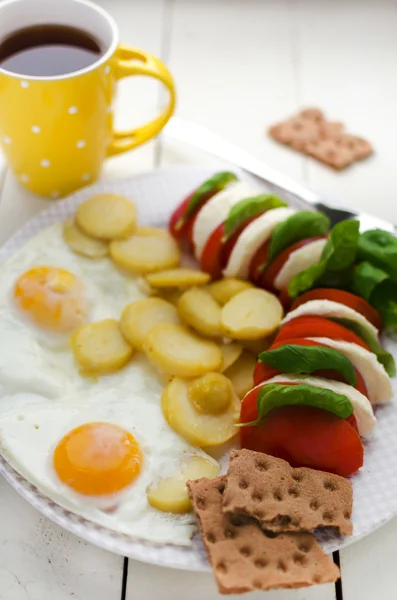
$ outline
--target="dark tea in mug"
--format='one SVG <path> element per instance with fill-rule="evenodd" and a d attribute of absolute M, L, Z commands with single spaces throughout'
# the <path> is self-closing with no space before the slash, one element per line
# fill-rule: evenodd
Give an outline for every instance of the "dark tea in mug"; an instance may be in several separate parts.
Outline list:
<path fill-rule="evenodd" d="M 63 75 L 84 69 L 97 61 L 103 51 L 99 42 L 88 33 L 80 29 L 68 26 L 53 24 L 45 24 L 27 27 L 16 31 L 0 42 L 0 67 L 10 72 L 28 76 L 51 77 Z"/>

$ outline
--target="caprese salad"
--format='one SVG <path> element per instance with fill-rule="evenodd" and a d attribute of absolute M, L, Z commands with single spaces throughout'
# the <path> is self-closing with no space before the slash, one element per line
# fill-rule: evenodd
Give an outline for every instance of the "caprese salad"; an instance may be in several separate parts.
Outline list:
<path fill-rule="evenodd" d="M 397 239 L 386 231 L 374 230 L 360 235 L 358 220 L 343 221 L 331 229 L 328 217 L 320 212 L 296 211 L 275 195 L 258 193 L 251 185 L 238 180 L 232 172 L 221 172 L 208 179 L 180 205 L 171 217 L 170 231 L 179 242 L 193 253 L 203 269 L 214 279 L 229 277 L 249 280 L 256 285 L 277 294 L 287 312 L 269 348 L 260 354 L 254 374 L 254 387 L 241 402 L 240 437 L 242 447 L 284 458 L 293 466 L 307 466 L 349 477 L 363 465 L 364 453 L 361 436 L 366 436 L 375 425 L 374 405 L 388 402 L 392 395 L 391 377 L 396 374 L 394 359 L 381 345 L 379 336 L 383 328 L 397 327 Z"/>

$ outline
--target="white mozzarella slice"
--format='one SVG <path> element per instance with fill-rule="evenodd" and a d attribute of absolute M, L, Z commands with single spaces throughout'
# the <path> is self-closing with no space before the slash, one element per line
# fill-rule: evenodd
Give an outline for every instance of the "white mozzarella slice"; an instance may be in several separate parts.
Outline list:
<path fill-rule="evenodd" d="M 326 379 L 318 377 L 303 376 L 280 374 L 268 380 L 261 386 L 273 383 L 290 383 L 303 384 L 319 388 L 330 390 L 334 392 L 348 397 L 352 404 L 360 435 L 366 435 L 371 431 L 377 422 L 370 402 L 366 397 L 353 387 L 345 383 Z"/>
<path fill-rule="evenodd" d="M 239 237 L 232 251 L 227 265 L 223 273 L 225 277 L 238 277 L 244 279 L 248 277 L 250 263 L 256 252 L 270 237 L 275 227 L 296 212 L 295 210 L 287 207 L 280 207 L 268 211 L 256 219 L 245 228 Z"/>
<path fill-rule="evenodd" d="M 321 316 L 327 318 L 344 319 L 356 322 L 366 328 L 371 334 L 377 338 L 378 334 L 378 329 L 367 320 L 363 315 L 341 303 L 327 300 L 310 300 L 291 311 L 286 315 L 280 325 L 282 325 L 298 317 L 312 315 Z"/>
<path fill-rule="evenodd" d="M 311 266 L 319 263 L 325 245 L 327 241 L 326 239 L 320 239 L 312 242 L 292 252 L 276 277 L 274 283 L 274 287 L 279 290 L 286 288 L 291 280 L 302 271 Z"/>
<path fill-rule="evenodd" d="M 340 352 L 349 359 L 363 378 L 371 404 L 380 404 L 387 403 L 391 399 L 393 392 L 390 379 L 383 365 L 377 359 L 376 355 L 369 351 L 354 343 L 331 339 L 323 337 L 317 338 L 313 337 L 308 339 L 321 343 Z"/>
<path fill-rule="evenodd" d="M 195 249 L 195 257 L 199 260 L 204 247 L 208 239 L 215 229 L 227 218 L 230 208 L 243 199 L 249 197 L 256 196 L 259 192 L 250 185 L 245 182 L 238 181 L 229 185 L 223 190 L 214 195 L 203 207 L 199 212 L 196 218 L 193 229 L 193 241 Z"/>

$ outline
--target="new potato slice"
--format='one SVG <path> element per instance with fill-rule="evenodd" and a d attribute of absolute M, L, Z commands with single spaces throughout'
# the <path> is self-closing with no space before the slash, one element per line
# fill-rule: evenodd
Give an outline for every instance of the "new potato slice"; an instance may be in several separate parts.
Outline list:
<path fill-rule="evenodd" d="M 232 342 L 230 343 L 224 343 L 220 345 L 221 353 L 222 351 L 223 361 L 220 370 L 222 373 L 230 367 L 238 360 L 241 355 L 243 351 L 243 346 L 237 343 Z"/>
<path fill-rule="evenodd" d="M 170 375 L 182 377 L 198 377 L 210 371 L 215 371 L 219 369 L 222 363 L 222 353 L 220 349 L 215 343 L 201 338 L 181 325 L 171 324 L 160 324 L 153 327 L 145 338 L 143 345 L 144 352 L 157 368 Z"/>
<path fill-rule="evenodd" d="M 199 447 L 216 446 L 224 443 L 231 439 L 237 432 L 235 425 L 238 421 L 240 410 L 240 400 L 234 393 L 228 407 L 223 413 L 217 414 L 199 412 L 189 398 L 189 383 L 179 378 L 175 378 L 165 387 L 162 398 L 162 406 L 164 415 L 169 425 L 186 440 L 190 443 Z"/>
<path fill-rule="evenodd" d="M 177 306 L 179 314 L 184 321 L 194 329 L 203 335 L 211 337 L 218 337 L 222 334 L 221 327 L 221 308 L 208 291 L 197 287 L 193 287 L 184 292 L 177 302 Z"/>
<path fill-rule="evenodd" d="M 165 269 L 171 269 L 179 264 L 181 256 L 178 246 L 174 239 L 167 232 L 166 235 L 150 234 L 146 235 L 135 234 L 124 240 L 117 240 L 110 243 L 110 254 L 115 263 L 124 268 L 135 273 L 142 274 L 146 274 Z M 159 287 L 151 283 L 148 278 L 149 284 L 154 287 Z"/>
<path fill-rule="evenodd" d="M 231 298 L 223 307 L 221 313 L 221 322 L 224 334 L 232 339 L 245 340 L 256 340 L 270 335 L 280 324 L 283 314 L 283 309 L 281 304 L 277 297 L 269 292 L 256 288 L 252 288 L 241 292 Z"/>
<path fill-rule="evenodd" d="M 213 478 L 217 476 L 219 472 L 219 465 L 213 461 L 200 456 L 191 456 L 181 468 L 180 472 L 172 476 L 166 478 L 160 479 L 149 487 L 147 491 L 147 498 L 150 505 L 160 511 L 181 514 L 191 512 L 192 508 L 188 495 L 186 484 L 187 480 L 194 480 L 204 477 L 209 478 Z"/>
<path fill-rule="evenodd" d="M 101 240 L 90 237 L 76 226 L 74 218 L 70 217 L 63 223 L 63 239 L 72 251 L 88 258 L 97 259 L 107 256 L 109 252 L 109 248 L 107 243 Z"/>
<path fill-rule="evenodd" d="M 256 363 L 256 356 L 247 350 L 244 351 L 238 360 L 223 373 L 229 379 L 236 394 L 242 400 L 247 393 L 254 387 L 254 371 Z"/>
<path fill-rule="evenodd" d="M 180 323 L 177 310 L 174 306 L 162 298 L 153 297 L 133 302 L 125 307 L 122 313 L 120 321 L 120 328 L 123 335 L 129 343 L 139 351 L 143 351 L 144 343 L 145 338 L 154 326 L 163 323 L 167 323 L 176 324 Z"/>
<path fill-rule="evenodd" d="M 235 278 L 224 278 L 220 280 L 213 283 L 209 286 L 209 290 L 212 295 L 217 302 L 222 305 L 226 304 L 231 298 L 242 291 L 248 289 L 253 288 L 252 284 L 244 280 L 239 279 Z"/>
<path fill-rule="evenodd" d="M 136 225 L 136 210 L 134 204 L 126 198 L 120 195 L 104 193 L 92 197 L 87 200 L 78 207 L 76 215 L 76 223 L 86 234 L 99 239 L 106 240 L 125 238 L 134 232 Z"/>
<path fill-rule="evenodd" d="M 181 267 L 177 269 L 170 269 L 155 273 L 147 276 L 147 280 L 151 286 L 159 288 L 188 287 L 207 284 L 210 279 L 210 275 L 209 274 L 199 270 Z"/>
<path fill-rule="evenodd" d="M 113 319 L 106 319 L 96 323 L 84 325 L 74 332 L 70 341 L 72 351 L 76 361 L 85 372 L 95 374 L 104 374 L 113 372 L 122 368 L 129 360 L 133 353 L 133 348 L 124 338 L 120 330 L 119 323 Z"/>

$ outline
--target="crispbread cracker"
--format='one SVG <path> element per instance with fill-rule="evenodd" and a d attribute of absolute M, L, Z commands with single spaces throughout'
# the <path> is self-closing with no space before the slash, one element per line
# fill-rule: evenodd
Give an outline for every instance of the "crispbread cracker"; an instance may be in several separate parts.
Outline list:
<path fill-rule="evenodd" d="M 284 460 L 249 450 L 232 451 L 226 485 L 223 497 L 223 508 L 226 513 L 235 517 L 248 517 L 256 519 L 264 529 L 276 532 L 297 531 L 311 531 L 318 527 L 335 527 L 341 534 L 352 535 L 352 524 L 350 520 L 352 509 L 352 486 L 349 480 L 339 476 L 307 468 L 293 468 Z"/>
<path fill-rule="evenodd" d="M 337 170 L 343 169 L 357 161 L 365 159 L 373 153 L 371 145 L 364 139 L 345 133 L 343 123 L 328 121 L 319 109 L 310 108 L 304 110 L 284 121 L 270 127 L 269 134 L 275 140 L 296 150 L 308 155 Z"/>
<path fill-rule="evenodd" d="M 204 478 L 186 483 L 198 521 L 203 541 L 206 548 L 209 560 L 213 568 L 219 591 L 223 594 L 242 593 L 257 589 L 265 590 L 281 588 L 297 588 L 319 583 L 335 582 L 340 576 L 339 569 L 324 552 L 310 533 L 290 533 L 268 537 L 254 522 L 236 527 L 222 510 L 222 495 L 226 480 L 225 476 L 214 479 Z"/>

